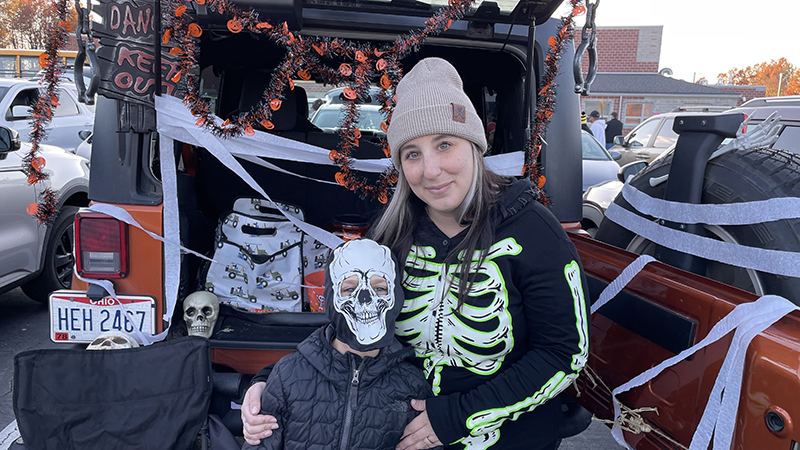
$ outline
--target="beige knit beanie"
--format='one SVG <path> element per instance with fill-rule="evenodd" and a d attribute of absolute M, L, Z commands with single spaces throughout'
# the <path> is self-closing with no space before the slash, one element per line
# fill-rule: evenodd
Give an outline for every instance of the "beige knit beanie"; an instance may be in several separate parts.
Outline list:
<path fill-rule="evenodd" d="M 445 134 L 460 137 L 477 144 L 482 153 L 486 151 L 487 145 L 483 124 L 470 100 L 464 92 L 461 78 L 455 68 L 448 62 L 440 58 L 427 58 L 418 62 L 399 82 L 396 89 L 397 100 L 387 133 L 387 137 L 390 148 L 393 153 L 400 149 L 403 144 L 418 137 L 435 134 Z"/>

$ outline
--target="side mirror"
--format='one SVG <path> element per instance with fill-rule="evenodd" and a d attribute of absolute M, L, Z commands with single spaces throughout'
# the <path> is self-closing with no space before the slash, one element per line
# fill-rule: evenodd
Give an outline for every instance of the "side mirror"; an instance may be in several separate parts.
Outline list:
<path fill-rule="evenodd" d="M 622 154 L 620 152 L 616 151 L 609 151 L 610 154 L 613 160 L 617 161 L 618 160 L 622 157 Z"/>
<path fill-rule="evenodd" d="M 15 130 L 0 126 L 0 155 L 5 156 L 7 153 L 21 149 L 21 142 L 19 137 L 19 133 Z"/>
<path fill-rule="evenodd" d="M 617 176 L 620 181 L 624 183 L 631 177 L 632 177 L 638 173 L 646 167 L 647 167 L 648 163 L 643 161 L 636 161 L 627 164 L 621 167 L 618 171 Z"/>
<path fill-rule="evenodd" d="M 12 107 L 12 120 L 16 120 L 29 119 L 32 117 L 31 107 L 24 105 L 17 105 Z"/>
<path fill-rule="evenodd" d="M 614 137 L 613 141 L 615 145 L 626 147 L 625 141 L 624 140 L 624 136 L 620 135 Z"/>
<path fill-rule="evenodd" d="M 81 140 L 85 140 L 90 136 L 92 135 L 92 131 L 90 130 L 81 130 L 77 133 Z"/>

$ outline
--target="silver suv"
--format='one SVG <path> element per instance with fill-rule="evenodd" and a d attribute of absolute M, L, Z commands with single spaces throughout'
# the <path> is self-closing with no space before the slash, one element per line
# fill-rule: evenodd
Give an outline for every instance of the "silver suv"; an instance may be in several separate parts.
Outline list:
<path fill-rule="evenodd" d="M 88 206 L 89 163 L 86 159 L 69 153 L 58 147 L 42 145 L 39 155 L 45 159 L 46 165 L 44 169 L 50 176 L 49 181 L 30 186 L 22 169 L 22 160 L 31 148 L 29 143 L 21 143 L 18 131 L 0 125 L 0 225 L 0 294 L 21 285 L 27 297 L 40 302 L 46 302 L 49 294 L 53 290 L 69 288 L 71 284 L 74 259 L 73 254 L 73 220 L 79 206 Z M 27 213 L 28 206 L 37 202 L 38 197 L 47 183 L 57 194 L 60 210 L 55 222 L 48 226 L 41 225 L 33 216 Z"/>
<path fill-rule="evenodd" d="M 696 107 L 682 107 L 667 113 L 657 115 L 650 117 L 645 120 L 625 136 L 615 136 L 614 141 L 615 146 L 608 150 L 618 151 L 622 156 L 617 161 L 620 166 L 637 161 L 649 163 L 656 157 L 665 151 L 677 141 L 678 135 L 673 130 L 674 118 L 679 115 L 705 113 L 718 113 L 728 109 L 728 107 L 700 106 Z"/>

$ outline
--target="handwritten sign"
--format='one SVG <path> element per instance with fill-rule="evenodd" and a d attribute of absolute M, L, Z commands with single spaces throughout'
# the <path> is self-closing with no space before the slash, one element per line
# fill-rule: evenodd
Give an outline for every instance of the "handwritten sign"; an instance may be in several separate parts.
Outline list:
<path fill-rule="evenodd" d="M 155 77 L 157 60 L 154 50 L 156 40 L 161 38 L 155 35 L 156 14 L 153 1 L 100 0 L 100 5 L 94 8 L 94 12 L 101 15 L 102 20 L 92 22 L 92 29 L 95 36 L 100 38 L 100 46 L 97 51 L 99 63 L 100 82 L 98 93 L 109 98 L 124 100 L 153 106 L 157 85 L 161 88 L 162 94 L 175 95 L 179 84 L 170 80 L 180 71 L 179 58 L 168 53 L 169 47 L 163 46 L 160 59 L 161 79 L 158 83 Z"/>

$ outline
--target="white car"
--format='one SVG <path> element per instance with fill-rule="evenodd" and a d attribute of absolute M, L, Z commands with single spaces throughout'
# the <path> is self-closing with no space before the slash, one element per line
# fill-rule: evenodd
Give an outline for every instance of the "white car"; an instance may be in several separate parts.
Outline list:
<path fill-rule="evenodd" d="M 310 119 L 313 124 L 318 127 L 327 132 L 334 132 L 339 129 L 344 116 L 342 109 L 342 103 L 328 103 L 319 108 Z M 381 129 L 381 124 L 385 119 L 384 114 L 380 112 L 380 106 L 369 104 L 360 105 L 360 114 L 357 126 L 361 131 L 373 132 L 376 135 L 386 135 Z"/>
<path fill-rule="evenodd" d="M 59 94 L 59 105 L 54 111 L 52 119 L 46 127 L 47 133 L 46 139 L 42 143 L 60 147 L 71 153 L 75 153 L 77 148 L 84 139 L 79 136 L 79 132 L 84 131 L 92 132 L 94 120 L 94 113 L 83 104 L 79 103 L 74 89 L 62 88 Z M 36 82 L 17 79 L 0 79 L 0 124 L 19 132 L 22 142 L 30 142 L 30 136 L 31 108 L 37 101 L 41 85 Z"/>
<path fill-rule="evenodd" d="M 50 176 L 47 181 L 33 185 L 27 184 L 27 177 L 22 169 L 22 159 L 30 150 L 30 144 L 20 142 L 19 134 L 14 130 L 0 125 L 0 294 L 21 285 L 26 295 L 35 301 L 46 302 L 50 291 L 69 288 L 71 284 L 74 260 L 73 253 L 73 220 L 79 206 L 88 206 L 89 165 L 86 159 L 66 152 L 61 148 L 43 144 L 38 155 L 45 159 L 44 172 Z M 50 226 L 41 225 L 36 218 L 26 212 L 29 205 L 36 203 L 42 190 L 48 186 L 57 193 L 60 213 Z"/>

